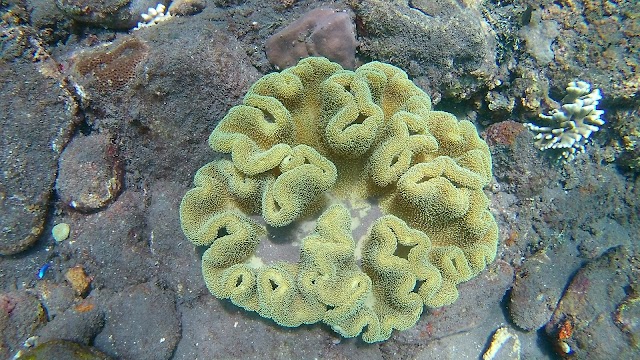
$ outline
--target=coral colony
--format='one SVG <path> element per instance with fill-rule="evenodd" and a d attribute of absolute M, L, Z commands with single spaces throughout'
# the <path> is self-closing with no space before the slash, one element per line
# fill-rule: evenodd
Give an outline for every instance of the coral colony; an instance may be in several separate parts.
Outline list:
<path fill-rule="evenodd" d="M 138 23 L 134 30 L 141 29 L 139 28 L 155 25 L 163 21 L 169 20 L 172 16 L 170 12 L 165 13 L 166 8 L 164 4 L 159 3 L 155 8 L 148 8 L 148 12 L 140 15 L 145 22 L 138 22 Z"/>
<path fill-rule="evenodd" d="M 458 297 L 457 285 L 478 275 L 496 256 L 498 230 L 483 189 L 491 179 L 491 158 L 487 144 L 480 138 L 473 124 L 446 112 L 432 111 L 430 98 L 394 66 L 376 61 L 350 72 L 324 58 L 310 57 L 279 73 L 267 74 L 253 85 L 241 104 L 231 109 L 212 132 L 208 142 L 214 151 L 232 155 L 205 165 L 195 174 L 195 187 L 186 194 L 179 209 L 182 229 L 193 245 L 208 247 L 202 257 L 203 276 L 210 293 L 289 328 L 323 321 L 344 337 L 361 336 L 366 343 L 389 339 L 393 330 L 405 330 L 415 325 L 425 307 L 437 307 L 453 303 Z M 299 262 L 261 260 L 258 246 L 268 229 L 254 218 L 258 217 L 273 228 L 284 227 L 314 213 L 314 209 L 325 209 L 318 215 L 315 230 L 301 241 Z M 343 203 L 376 197 L 382 216 L 371 222 L 368 236 L 354 240 L 351 224 L 362 221 L 362 215 L 352 215 Z"/>
<path fill-rule="evenodd" d="M 601 97 L 599 88 L 590 92 L 590 85 L 583 81 L 569 82 L 566 95 L 562 100 L 563 104 L 560 109 L 553 109 L 549 115 L 539 114 L 541 118 L 557 124 L 556 126 L 538 126 L 532 123 L 526 123 L 527 128 L 537 133 L 534 138 L 535 144 L 540 150 L 557 149 L 561 150 L 560 158 L 569 161 L 573 160 L 577 154 L 585 152 L 585 146 L 591 134 L 597 131 L 605 122 L 600 116 L 605 112 L 596 108 Z"/>

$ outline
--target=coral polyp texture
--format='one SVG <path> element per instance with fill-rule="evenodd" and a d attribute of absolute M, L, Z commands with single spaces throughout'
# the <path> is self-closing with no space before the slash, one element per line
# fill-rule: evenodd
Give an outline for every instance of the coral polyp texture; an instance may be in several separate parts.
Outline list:
<path fill-rule="evenodd" d="M 147 57 L 149 53 L 149 46 L 140 39 L 133 36 L 128 36 L 102 49 L 83 52 L 76 57 L 73 67 L 74 72 L 78 75 L 83 84 L 88 84 L 100 94 L 112 94 L 116 92 L 122 91 L 127 88 L 135 78 L 139 66 Z"/>
<path fill-rule="evenodd" d="M 202 257 L 203 278 L 212 294 L 288 327 L 323 322 L 346 338 L 361 335 L 366 343 L 387 340 L 394 329 L 403 331 L 415 325 L 425 307 L 438 307 L 453 303 L 458 297 L 457 285 L 476 276 L 495 258 L 498 234 L 497 224 L 488 210 L 488 200 L 483 190 L 491 178 L 491 159 L 488 147 L 469 121 L 459 121 L 451 114 L 432 110 L 430 98 L 410 81 L 401 69 L 375 61 L 350 72 L 327 59 L 310 57 L 283 71 L 266 75 L 251 87 L 242 104 L 232 108 L 211 133 L 208 144 L 217 152 L 227 154 L 199 169 L 194 178 L 195 187 L 186 193 L 180 207 L 181 226 L 189 241 L 206 249 Z M 260 243 L 277 233 L 274 228 L 286 228 L 317 217 L 315 229 L 301 241 L 298 262 L 264 261 L 259 256 Z M 360 220 L 344 205 L 365 199 L 379 209 L 380 216 L 357 242 L 351 230 Z"/>
<path fill-rule="evenodd" d="M 566 89 L 567 94 L 563 99 L 561 109 L 553 109 L 549 115 L 539 114 L 541 118 L 554 124 L 550 126 L 538 126 L 532 123 L 526 123 L 527 128 L 537 133 L 534 138 L 536 146 L 541 150 L 556 149 L 560 150 L 560 158 L 570 161 L 574 159 L 576 155 L 585 151 L 585 147 L 591 134 L 597 131 L 605 122 L 601 117 L 605 112 L 596 108 L 601 98 L 600 89 L 590 90 L 590 85 L 583 81 L 570 82 Z"/>

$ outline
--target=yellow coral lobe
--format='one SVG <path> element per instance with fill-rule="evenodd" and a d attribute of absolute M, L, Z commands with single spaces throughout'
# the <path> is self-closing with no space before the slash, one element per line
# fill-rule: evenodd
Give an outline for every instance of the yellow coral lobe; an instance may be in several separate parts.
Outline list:
<path fill-rule="evenodd" d="M 350 72 L 323 58 L 306 58 L 290 69 L 264 76 L 253 85 L 241 104 L 231 109 L 209 136 L 209 144 L 214 151 L 227 155 L 202 167 L 195 175 L 195 187 L 184 196 L 180 209 L 181 227 L 193 245 L 206 247 L 202 257 L 202 272 L 210 293 L 287 327 L 324 322 L 344 337 L 362 336 L 365 342 L 388 340 L 394 330 L 402 331 L 415 325 L 425 306 L 437 307 L 453 303 L 458 297 L 457 285 L 478 275 L 495 258 L 498 236 L 496 222 L 488 210 L 488 199 L 482 190 L 491 179 L 491 155 L 471 122 L 458 120 L 451 114 L 432 110 L 430 98 L 410 81 L 401 69 L 375 61 Z M 300 241 L 299 261 L 263 262 L 259 256 L 265 235 L 272 236 L 316 215 L 316 229 Z M 351 230 L 363 221 L 353 217 L 345 204 L 370 201 L 383 214 L 373 222 L 367 234 L 356 244 Z"/>
<path fill-rule="evenodd" d="M 307 206 L 313 202 L 320 194 L 325 192 L 335 183 L 337 176 L 336 167 L 327 159 L 322 156 L 314 149 L 305 145 L 298 145 L 292 149 L 292 154 L 281 161 L 280 169 L 281 173 L 276 179 L 268 184 L 262 197 L 262 214 L 266 222 L 270 225 L 276 227 L 287 225 L 300 217 Z"/>

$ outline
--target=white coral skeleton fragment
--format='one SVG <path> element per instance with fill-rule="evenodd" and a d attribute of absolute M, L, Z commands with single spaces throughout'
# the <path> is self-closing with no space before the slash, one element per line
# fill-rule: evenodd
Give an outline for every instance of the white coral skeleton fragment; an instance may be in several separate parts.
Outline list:
<path fill-rule="evenodd" d="M 151 26 L 167 20 L 171 18 L 172 16 L 170 12 L 165 13 L 166 7 L 161 2 L 154 8 L 148 8 L 147 13 L 140 14 L 144 22 L 139 22 L 134 30 L 141 29 L 139 28 Z"/>
<path fill-rule="evenodd" d="M 540 113 L 539 117 L 554 124 L 550 126 L 539 126 L 532 123 L 526 123 L 527 128 L 536 133 L 534 137 L 535 145 L 541 150 L 562 149 L 560 158 L 570 161 L 574 159 L 576 154 L 584 152 L 588 140 L 592 133 L 597 131 L 606 122 L 600 117 L 605 112 L 596 108 L 602 98 L 599 88 L 590 92 L 590 85 L 583 81 L 575 81 L 570 83 L 566 89 L 568 94 L 562 99 L 563 104 L 560 109 L 553 109 L 548 116 Z"/>

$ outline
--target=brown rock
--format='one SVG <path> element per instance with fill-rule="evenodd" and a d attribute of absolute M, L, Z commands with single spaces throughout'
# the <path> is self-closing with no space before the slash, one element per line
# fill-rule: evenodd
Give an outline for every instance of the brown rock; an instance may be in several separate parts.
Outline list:
<path fill-rule="evenodd" d="M 433 98 L 446 97 L 461 99 L 469 99 L 476 93 L 486 94 L 486 90 L 495 87 L 494 80 L 500 76 L 496 61 L 495 37 L 492 33 L 492 26 L 486 23 L 482 14 L 476 7 L 465 5 L 466 1 L 450 0 L 428 1 L 424 0 L 416 1 L 359 0 L 351 2 L 358 21 L 358 32 L 361 36 L 360 40 L 359 55 L 398 66 L 407 72 L 410 77 L 421 84 Z"/>
<path fill-rule="evenodd" d="M 203 0 L 174 0 L 169 7 L 169 11 L 171 15 L 186 16 L 193 15 L 201 12 L 206 6 L 206 2 Z"/>
<path fill-rule="evenodd" d="M 81 296 L 85 294 L 89 289 L 91 283 L 91 279 L 85 272 L 82 266 L 76 266 L 69 269 L 65 274 L 65 278 L 71 285 L 77 295 Z"/>
<path fill-rule="evenodd" d="M 270 62 L 281 69 L 295 65 L 300 59 L 311 56 L 322 56 L 352 70 L 355 66 L 355 52 L 358 45 L 355 36 L 355 26 L 350 16 L 347 12 L 324 8 L 318 8 L 308 12 L 300 18 L 266 40 L 265 51 Z"/>
<path fill-rule="evenodd" d="M 81 136 L 74 138 L 61 155 L 59 162 L 59 174 L 56 183 L 56 189 L 62 201 L 75 209 L 82 211 L 93 211 L 103 207 L 115 199 L 122 187 L 122 169 L 119 163 L 117 146 L 113 144 L 110 138 L 102 133 L 97 135 Z"/>
<path fill-rule="evenodd" d="M 565 358 L 589 359 L 631 359 L 640 357 L 640 350 L 633 336 L 629 336 L 629 327 L 621 324 L 621 310 L 634 297 L 629 295 L 636 291 L 640 265 L 637 254 L 630 248 L 620 246 L 611 249 L 599 258 L 589 262 L 576 273 L 563 295 L 551 319 L 545 329 L 559 355 Z M 624 324 L 638 323 L 638 312 L 633 310 L 625 313 Z"/>
<path fill-rule="evenodd" d="M 87 50 L 77 55 L 73 60 L 72 75 L 77 82 L 81 85 L 95 91 L 98 94 L 89 94 L 94 97 L 107 94 L 120 93 L 126 90 L 136 77 L 141 64 L 148 56 L 149 50 L 149 46 L 139 38 L 133 36 L 129 36 L 104 48 Z"/>
<path fill-rule="evenodd" d="M 26 339 L 46 322 L 46 314 L 40 303 L 36 297 L 27 293 L 26 291 L 14 291 L 0 294 L 0 358 L 7 359 L 11 358 L 19 348 L 21 348 Z"/>
<path fill-rule="evenodd" d="M 0 146 L 0 211 L 0 255 L 8 255 L 18 253 L 30 247 L 38 238 L 43 230 L 52 187 L 54 183 L 60 147 L 67 142 L 75 124 L 80 119 L 77 115 L 77 105 L 71 96 L 66 83 L 59 73 L 57 65 L 40 44 L 40 40 L 31 28 L 25 27 L 14 27 L 6 30 L 7 36 L 3 37 L 0 55 L 0 83 L 2 87 L 0 94 L 0 127 L 2 131 L 2 140 Z"/>

